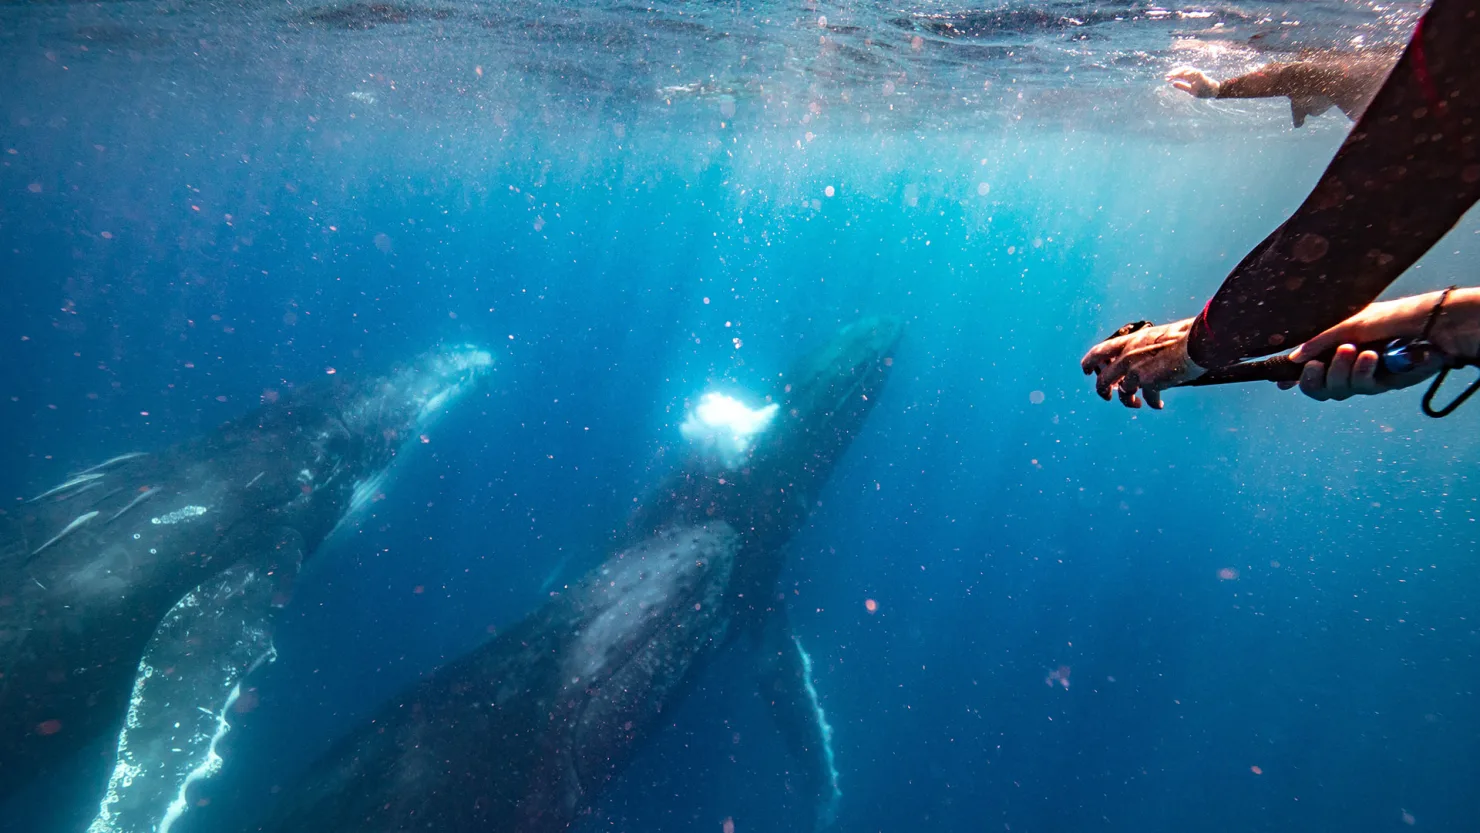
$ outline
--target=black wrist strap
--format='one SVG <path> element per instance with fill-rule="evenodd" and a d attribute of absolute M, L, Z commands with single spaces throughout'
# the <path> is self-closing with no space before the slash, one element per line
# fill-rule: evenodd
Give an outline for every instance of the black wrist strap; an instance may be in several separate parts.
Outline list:
<path fill-rule="evenodd" d="M 1451 285 L 1443 290 L 1427 317 L 1420 338 L 1424 341 L 1430 341 L 1431 332 L 1442 311 L 1443 306 L 1451 293 L 1457 289 L 1457 285 Z"/>
<path fill-rule="evenodd" d="M 1451 402 L 1442 408 L 1435 409 L 1432 402 L 1453 368 L 1473 363 L 1473 361 L 1449 357 L 1422 399 L 1421 408 L 1424 414 L 1433 418 L 1441 418 L 1449 415 L 1470 398 L 1480 389 L 1480 378 L 1473 382 Z M 1449 296 L 1457 287 L 1452 285 L 1444 290 L 1431 310 L 1423 328 L 1421 339 L 1432 344 L 1430 337 L 1433 328 L 1442 311 L 1443 305 Z"/>

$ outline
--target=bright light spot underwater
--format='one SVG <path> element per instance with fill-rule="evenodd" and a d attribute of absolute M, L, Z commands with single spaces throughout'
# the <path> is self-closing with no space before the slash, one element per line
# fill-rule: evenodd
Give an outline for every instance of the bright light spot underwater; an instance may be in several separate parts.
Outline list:
<path fill-rule="evenodd" d="M 751 409 L 742 402 L 728 395 L 711 392 L 703 395 L 698 405 L 687 417 L 680 430 L 685 439 L 699 448 L 702 453 L 713 456 L 724 468 L 735 468 L 742 464 L 752 445 L 755 437 L 770 426 L 779 408 L 775 402 L 758 409 Z"/>

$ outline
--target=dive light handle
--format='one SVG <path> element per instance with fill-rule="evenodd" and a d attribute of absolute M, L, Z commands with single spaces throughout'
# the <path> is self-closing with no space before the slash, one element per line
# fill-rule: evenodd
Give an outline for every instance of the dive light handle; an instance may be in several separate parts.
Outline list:
<path fill-rule="evenodd" d="M 1299 381 L 1305 363 L 1291 361 L 1286 353 L 1268 358 L 1245 362 L 1210 370 L 1198 378 L 1182 383 L 1177 386 L 1203 386 L 1260 381 L 1287 382 Z M 1423 340 L 1400 338 L 1385 342 L 1372 342 L 1358 345 L 1359 352 L 1374 351 L 1380 356 L 1374 377 L 1381 379 L 1407 372 L 1425 363 L 1438 351 L 1432 343 Z M 1310 360 L 1320 361 L 1328 366 L 1336 352 L 1335 348 Z"/>

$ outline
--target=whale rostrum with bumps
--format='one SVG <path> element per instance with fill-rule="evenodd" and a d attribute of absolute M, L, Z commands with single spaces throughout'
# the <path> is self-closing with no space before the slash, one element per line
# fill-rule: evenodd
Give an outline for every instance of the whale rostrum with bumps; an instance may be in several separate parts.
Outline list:
<path fill-rule="evenodd" d="M 683 429 L 694 449 L 634 516 L 607 559 L 518 624 L 440 669 L 386 705 L 283 790 L 264 819 L 242 819 L 240 830 L 289 833 L 479 830 L 488 833 L 537 833 L 566 830 L 625 769 L 634 752 L 691 689 L 700 670 L 723 647 L 737 642 L 754 661 L 755 676 L 790 753 L 795 787 L 813 803 L 817 828 L 832 820 L 840 795 L 828 729 L 811 676 L 810 660 L 791 632 L 775 589 L 787 542 L 817 502 L 818 493 L 878 400 L 903 328 L 896 318 L 872 318 L 849 325 L 779 380 L 761 409 L 703 399 Z"/>
<path fill-rule="evenodd" d="M 492 370 L 492 355 L 471 345 L 437 349 L 385 375 L 351 379 L 342 374 L 296 389 L 217 430 L 159 452 L 122 454 L 68 477 L 24 503 L 0 512 L 0 771 L 5 794 L 25 786 L 26 777 L 55 776 L 86 745 L 104 735 L 119 732 L 116 763 L 92 829 L 94 833 L 166 831 L 183 806 L 184 784 L 217 764 L 213 746 L 225 725 L 221 716 L 246 672 L 273 657 L 272 620 L 301 564 L 339 524 L 377 493 L 398 452 Z"/>

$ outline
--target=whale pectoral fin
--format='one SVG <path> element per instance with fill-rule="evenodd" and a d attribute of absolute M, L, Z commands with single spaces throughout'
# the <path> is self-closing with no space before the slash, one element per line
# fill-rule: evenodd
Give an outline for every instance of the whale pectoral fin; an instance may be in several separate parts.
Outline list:
<path fill-rule="evenodd" d="M 275 612 L 286 598 L 285 591 L 302 562 L 304 546 L 296 532 L 286 531 L 254 546 L 259 555 L 243 560 L 185 594 L 167 613 L 156 629 L 138 667 L 125 724 L 119 735 L 116 762 L 106 794 L 87 833 L 128 833 L 145 830 L 167 833 L 186 807 L 189 785 L 213 775 L 222 763 L 216 745 L 229 729 L 228 717 L 235 711 L 245 711 L 241 682 L 253 669 L 276 658 L 272 637 Z"/>
<path fill-rule="evenodd" d="M 807 795 L 814 802 L 816 830 L 826 829 L 835 821 L 841 795 L 831 740 L 832 731 L 826 719 L 813 681 L 811 659 L 799 641 L 791 632 L 784 614 L 778 611 L 771 616 L 764 627 L 758 647 L 758 671 L 761 696 L 767 702 L 789 752 L 796 763 Z"/>

